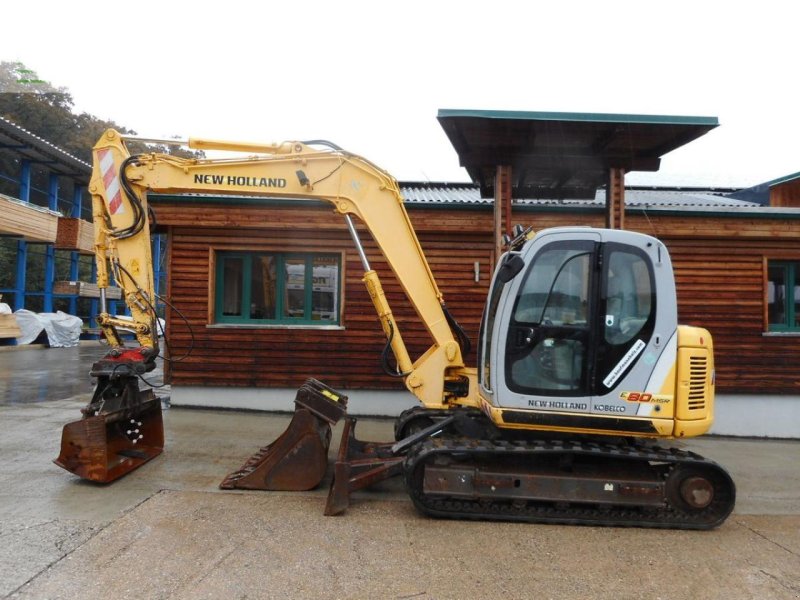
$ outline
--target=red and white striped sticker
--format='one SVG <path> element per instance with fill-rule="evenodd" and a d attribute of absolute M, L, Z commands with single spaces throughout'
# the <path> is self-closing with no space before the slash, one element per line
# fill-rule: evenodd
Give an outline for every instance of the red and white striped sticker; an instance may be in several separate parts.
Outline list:
<path fill-rule="evenodd" d="M 98 149 L 99 165 L 106 192 L 106 200 L 110 215 L 122 214 L 125 212 L 122 202 L 122 196 L 118 172 L 115 166 L 113 155 L 110 149 Z"/>

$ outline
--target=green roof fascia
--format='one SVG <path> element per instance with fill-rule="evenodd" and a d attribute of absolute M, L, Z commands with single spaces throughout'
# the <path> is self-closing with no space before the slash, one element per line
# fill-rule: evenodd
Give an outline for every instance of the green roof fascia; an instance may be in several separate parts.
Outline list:
<path fill-rule="evenodd" d="M 695 207 L 684 209 L 669 207 L 648 207 L 632 206 L 625 209 L 626 214 L 646 214 L 662 216 L 671 216 L 687 218 L 700 218 L 717 217 L 722 218 L 772 220 L 778 219 L 785 220 L 800 220 L 800 208 L 789 211 L 777 209 L 773 211 L 754 210 L 730 209 L 711 207 Z M 605 213 L 605 207 L 592 206 L 526 205 L 513 205 L 513 213 L 578 213 L 601 214 Z M 490 210 L 493 206 L 489 205 L 484 207 Z"/>
<path fill-rule="evenodd" d="M 789 175 L 767 182 L 763 184 L 769 187 L 772 187 L 798 179 L 800 179 L 800 172 L 798 172 L 793 174 Z"/>
<path fill-rule="evenodd" d="M 767 220 L 771 219 L 792 220 L 800 220 L 800 210 L 795 209 L 790 212 L 781 209 L 769 210 L 759 210 L 764 207 L 752 207 L 754 210 L 740 209 L 731 209 L 711 207 L 694 207 L 690 210 L 667 207 L 629 207 L 625 209 L 626 214 L 637 213 L 644 213 L 652 215 L 677 216 L 689 218 L 700 217 L 704 218 L 713 217 L 740 219 L 752 219 Z"/>
<path fill-rule="evenodd" d="M 718 117 L 698 116 L 653 115 L 625 114 L 593 113 L 549 112 L 514 111 L 486 110 L 454 109 L 439 109 L 437 118 L 452 118 L 465 117 L 495 119 L 518 120 L 564 121 L 612 123 L 647 124 L 690 125 L 714 127 L 719 125 Z"/>

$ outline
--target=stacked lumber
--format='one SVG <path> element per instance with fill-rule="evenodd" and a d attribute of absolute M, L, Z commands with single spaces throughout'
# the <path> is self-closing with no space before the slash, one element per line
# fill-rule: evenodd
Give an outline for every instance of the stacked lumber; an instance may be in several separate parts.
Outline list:
<path fill-rule="evenodd" d="M 0 338 L 14 338 L 21 337 L 22 333 L 13 314 L 0 314 Z"/>
<path fill-rule="evenodd" d="M 57 222 L 58 218 L 57 214 L 47 209 L 34 205 L 0 194 L 0 234 L 7 236 L 16 236 L 30 242 L 38 242 L 51 243 L 56 239 Z"/>
<path fill-rule="evenodd" d="M 98 285 L 94 283 L 79 281 L 55 281 L 53 287 L 54 294 L 75 295 L 87 298 L 99 298 L 100 294 Z M 106 297 L 110 300 L 117 300 L 122 298 L 120 287 L 110 287 L 106 289 Z"/>
<path fill-rule="evenodd" d="M 55 249 L 77 251 L 86 254 L 94 254 L 94 231 L 93 224 L 78 218 L 58 217 L 57 232 L 54 245 Z"/>

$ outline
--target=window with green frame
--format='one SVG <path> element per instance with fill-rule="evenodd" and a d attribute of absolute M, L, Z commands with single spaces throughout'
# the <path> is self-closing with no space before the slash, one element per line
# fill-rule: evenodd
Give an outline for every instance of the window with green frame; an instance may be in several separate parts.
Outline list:
<path fill-rule="evenodd" d="M 767 293 L 768 331 L 795 331 L 800 332 L 800 261 L 778 261 L 768 260 Z"/>
<path fill-rule="evenodd" d="M 218 252 L 216 258 L 215 323 L 322 325 L 335 325 L 340 323 L 341 257 L 339 254 L 224 252 Z"/>

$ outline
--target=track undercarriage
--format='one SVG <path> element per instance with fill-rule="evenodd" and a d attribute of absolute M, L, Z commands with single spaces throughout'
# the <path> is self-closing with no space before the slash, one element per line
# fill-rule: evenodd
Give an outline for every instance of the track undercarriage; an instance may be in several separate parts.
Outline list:
<path fill-rule="evenodd" d="M 504 520 L 553 523 L 688 529 L 711 529 L 721 524 L 734 508 L 735 490 L 731 477 L 718 465 L 691 452 L 636 444 L 621 445 L 595 442 L 476 440 L 445 435 L 418 444 L 406 457 L 404 467 L 406 487 L 417 510 L 432 517 L 490 520 Z"/>
<path fill-rule="evenodd" d="M 500 430 L 490 425 L 479 412 L 469 411 L 456 418 L 440 435 L 424 439 L 409 449 L 405 457 L 403 471 L 407 490 L 418 511 L 433 517 L 554 523 L 687 529 L 711 529 L 721 524 L 734 509 L 735 487 L 729 474 L 719 465 L 694 453 L 674 448 L 665 448 L 640 440 L 604 438 L 567 439 L 530 432 L 521 433 Z M 432 411 L 416 408 L 401 415 L 396 426 L 396 437 L 402 437 L 447 417 L 448 411 Z"/>

